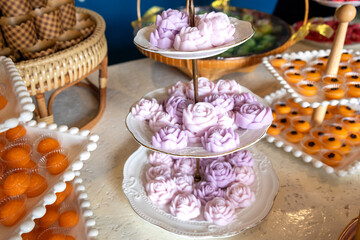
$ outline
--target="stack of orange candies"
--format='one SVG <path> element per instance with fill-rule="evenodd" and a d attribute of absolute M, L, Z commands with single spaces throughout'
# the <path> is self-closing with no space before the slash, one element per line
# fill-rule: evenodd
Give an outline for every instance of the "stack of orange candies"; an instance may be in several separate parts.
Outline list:
<path fill-rule="evenodd" d="M 25 141 L 27 131 L 25 127 L 20 125 L 0 134 L 0 220 L 0 224 L 9 227 L 14 225 L 19 222 L 21 218 L 25 215 L 26 209 L 26 199 L 36 197 L 45 192 L 48 187 L 47 181 L 41 172 L 33 153 L 32 146 Z M 68 165 L 68 160 L 65 154 L 57 150 L 61 147 L 59 143 L 55 138 L 47 137 L 40 140 L 36 147 L 37 154 L 44 155 L 46 162 L 45 168 L 49 174 L 55 175 L 64 171 Z M 58 199 L 49 209 L 54 208 L 64 200 L 69 194 L 62 196 L 63 193 L 58 193 Z M 69 192 L 69 187 L 67 187 L 67 192 Z"/>

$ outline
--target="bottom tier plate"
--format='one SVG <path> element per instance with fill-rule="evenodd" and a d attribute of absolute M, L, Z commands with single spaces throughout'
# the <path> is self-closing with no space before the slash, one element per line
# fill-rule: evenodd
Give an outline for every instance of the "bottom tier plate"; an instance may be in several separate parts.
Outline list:
<path fill-rule="evenodd" d="M 206 221 L 201 218 L 194 220 L 184 221 L 177 218 L 168 213 L 151 202 L 148 198 L 145 191 L 145 172 L 149 165 L 147 161 L 147 157 L 150 151 L 143 147 L 141 147 L 129 157 L 124 166 L 124 178 L 122 186 L 125 194 L 135 212 L 145 220 L 166 230 L 173 233 L 190 237 L 226 237 L 235 235 L 260 223 L 267 215 L 271 209 L 279 187 L 278 179 L 272 167 L 271 163 L 267 157 L 253 147 L 249 149 L 255 161 L 253 168 L 257 178 L 250 188 L 256 193 L 256 200 L 250 207 L 242 209 L 238 209 L 236 213 L 238 218 L 226 226 L 218 226 Z"/>

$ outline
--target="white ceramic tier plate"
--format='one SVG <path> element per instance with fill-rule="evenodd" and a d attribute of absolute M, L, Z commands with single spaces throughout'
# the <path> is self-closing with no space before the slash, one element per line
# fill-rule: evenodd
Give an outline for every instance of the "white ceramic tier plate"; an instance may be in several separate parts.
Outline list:
<path fill-rule="evenodd" d="M 178 51 L 172 48 L 170 49 L 160 49 L 151 45 L 149 40 L 150 38 L 150 33 L 156 29 L 156 25 L 153 25 L 140 29 L 137 33 L 134 39 L 134 42 L 136 46 L 144 50 L 160 54 L 166 57 L 178 59 L 198 59 L 205 58 L 217 55 L 231 48 L 239 45 L 251 38 L 254 33 L 254 30 L 250 22 L 239 20 L 235 18 L 230 17 L 230 22 L 235 25 L 236 31 L 234 35 L 234 40 L 227 44 L 209 49 L 189 52 L 190 51 Z"/>
<path fill-rule="evenodd" d="M 24 125 L 27 131 L 26 138 L 26 142 L 32 144 L 36 144 L 36 139 L 42 136 L 51 134 L 52 136 L 60 138 L 61 147 L 63 148 L 68 155 L 69 163 L 68 167 L 61 173 L 57 175 L 52 175 L 44 173 L 47 180 L 48 186 L 45 192 L 38 196 L 33 198 L 27 198 L 26 203 L 26 212 L 24 217 L 16 224 L 10 227 L 6 227 L 0 224 L 1 238 L 15 240 L 20 238 L 21 234 L 29 232 L 34 228 L 34 220 L 43 216 L 46 212 L 46 205 L 49 205 L 56 201 L 57 197 L 55 193 L 63 191 L 66 186 L 65 182 L 73 180 L 76 175 L 76 171 L 79 171 L 83 166 L 84 162 L 90 158 L 91 152 L 97 148 L 98 135 L 90 135 L 90 130 L 85 130 L 81 131 L 77 128 L 69 128 L 63 125 L 58 127 L 56 124 L 51 124 L 47 126 L 45 122 L 37 123 L 33 120 Z M 36 153 L 33 146 L 33 151 L 31 159 L 36 162 L 40 159 L 40 156 Z"/>
<path fill-rule="evenodd" d="M 356 7 L 359 6 L 360 6 L 360 1 L 341 1 L 343 2 L 337 1 L 320 0 L 313 0 L 316 2 L 322 5 L 329 7 L 337 8 L 341 6 L 346 4 L 350 4 Z"/>
<path fill-rule="evenodd" d="M 270 64 L 270 59 L 276 56 L 269 56 L 262 59 L 265 66 L 272 74 L 283 86 L 286 90 L 289 93 L 296 103 L 300 103 L 303 107 L 307 107 L 312 106 L 310 107 L 316 108 L 321 105 L 325 106 L 330 105 L 335 106 L 335 105 L 351 103 L 352 104 L 360 104 L 360 98 L 343 98 L 339 100 L 326 100 L 323 94 L 318 94 L 314 96 L 310 97 L 304 96 L 296 92 L 292 86 L 288 84 L 288 83 L 283 77 L 281 72 L 279 72 Z M 294 59 L 299 58 L 308 61 L 312 59 L 316 56 L 322 56 L 330 54 L 330 49 L 322 50 L 316 50 L 312 51 L 287 53 L 282 55 L 275 55 L 277 56 L 281 56 L 286 59 Z M 354 55 L 354 57 L 360 57 L 360 52 L 350 49 L 345 51 Z M 322 92 L 320 88 L 318 93 Z"/>
<path fill-rule="evenodd" d="M 0 132 L 6 131 L 10 128 L 16 127 L 20 122 L 26 122 L 30 121 L 33 117 L 33 113 L 35 106 L 19 73 L 12 60 L 1 55 L 0 60 L 0 91 L 4 91 L 4 94 L 8 101 L 5 107 L 0 110 Z"/>
<path fill-rule="evenodd" d="M 130 111 L 126 119 L 126 125 L 128 129 L 138 143 L 150 149 L 168 154 L 175 156 L 184 157 L 207 158 L 225 155 L 242 149 L 250 146 L 258 141 L 265 136 L 267 130 L 270 125 L 264 127 L 259 129 L 253 130 L 244 130 L 240 129 L 234 131 L 239 134 L 240 138 L 240 144 L 230 151 L 224 152 L 215 153 L 209 152 L 203 148 L 201 144 L 189 146 L 183 149 L 171 150 L 164 150 L 156 147 L 152 145 L 152 137 L 154 133 L 150 128 L 147 122 L 139 120 L 134 117 Z M 164 87 L 153 91 L 144 96 L 143 98 L 148 99 L 156 98 L 155 99 L 160 102 L 168 97 L 167 91 Z M 263 99 L 256 95 L 252 93 L 257 99 L 263 105 L 267 106 L 267 104 Z M 240 87 L 242 92 L 251 92 L 250 90 L 244 87 Z"/>
<path fill-rule="evenodd" d="M 145 191 L 145 170 L 148 164 L 147 157 L 150 151 L 145 148 L 140 147 L 136 152 L 132 154 L 126 162 L 124 168 L 124 178 L 122 186 L 125 194 L 135 212 L 145 220 L 166 230 L 173 233 L 193 238 L 216 237 L 227 237 L 235 235 L 260 223 L 267 215 L 271 209 L 278 190 L 279 184 L 278 179 L 273 169 L 270 161 L 261 153 L 254 148 L 250 150 L 255 161 L 253 168 L 256 175 L 256 180 L 251 186 L 252 191 L 256 193 L 256 200 L 252 205 L 246 208 L 236 210 L 237 218 L 231 223 L 226 226 L 218 226 L 210 223 L 202 219 L 185 221 L 180 220 L 153 204 L 148 198 Z"/>
<path fill-rule="evenodd" d="M 320 157 L 312 155 L 312 156 L 302 151 L 300 143 L 296 144 L 290 143 L 285 139 L 281 137 L 277 136 L 272 136 L 268 134 L 265 138 L 269 143 L 274 143 L 276 147 L 281 148 L 286 152 L 292 152 L 294 156 L 300 158 L 307 163 L 311 163 L 316 168 L 322 169 L 329 174 L 335 174 L 341 177 L 352 174 L 358 173 L 360 169 L 360 162 L 358 156 L 358 152 L 353 150 L 347 157 L 342 160 L 342 163 L 335 167 L 328 166 L 322 162 Z M 275 102 L 289 95 L 287 93 L 285 89 L 281 89 L 269 95 L 264 98 L 270 105 Z M 360 105 L 354 104 L 348 104 L 353 109 L 359 111 L 360 109 Z"/>

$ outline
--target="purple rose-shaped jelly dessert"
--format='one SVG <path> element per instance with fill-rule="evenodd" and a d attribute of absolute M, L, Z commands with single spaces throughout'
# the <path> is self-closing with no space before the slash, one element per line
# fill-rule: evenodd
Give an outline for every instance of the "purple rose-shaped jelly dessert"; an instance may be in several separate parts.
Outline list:
<path fill-rule="evenodd" d="M 170 202 L 177 190 L 175 183 L 172 179 L 162 179 L 158 180 L 148 181 L 145 188 L 149 198 L 151 201 L 158 205 L 165 205 Z"/>
<path fill-rule="evenodd" d="M 237 129 L 237 125 L 235 123 L 235 113 L 233 111 L 229 111 L 223 114 L 218 114 L 218 121 L 217 125 L 222 128 L 226 128 Z"/>
<path fill-rule="evenodd" d="M 205 205 L 206 205 L 206 203 L 216 197 L 223 197 L 224 195 L 224 191 L 215 184 L 212 182 L 200 181 L 202 182 L 199 182 L 194 190 L 194 195 L 199 198 L 202 204 Z"/>
<path fill-rule="evenodd" d="M 199 102 L 195 104 L 190 104 L 185 110 L 184 108 L 183 117 L 183 127 L 187 130 L 188 130 L 197 135 L 201 135 L 207 130 L 213 126 L 217 123 L 218 119 L 214 106 L 209 103 L 201 102 Z"/>
<path fill-rule="evenodd" d="M 180 173 L 184 174 L 191 175 L 195 174 L 196 170 L 196 159 L 192 158 L 176 158 L 178 159 L 174 159 L 174 163 L 173 168 L 175 172 L 176 173 Z"/>
<path fill-rule="evenodd" d="M 234 106 L 234 99 L 230 96 L 226 94 L 220 94 L 222 95 L 217 94 L 213 94 L 205 98 L 205 102 L 208 102 L 212 104 L 215 108 L 218 114 L 223 114 L 229 111 L 233 110 Z"/>
<path fill-rule="evenodd" d="M 157 166 L 151 167 L 146 171 L 146 177 L 147 181 L 165 179 L 167 179 L 171 177 L 171 168 L 167 165 L 161 165 Z"/>
<path fill-rule="evenodd" d="M 223 188 L 227 187 L 229 185 L 233 182 L 235 181 L 235 173 L 230 163 L 229 163 L 225 161 L 220 161 L 216 160 L 212 162 L 206 167 L 205 173 L 206 175 L 206 180 L 215 183 L 218 187 Z"/>
<path fill-rule="evenodd" d="M 166 127 L 161 129 L 157 132 L 155 134 L 152 138 L 152 145 L 158 148 L 160 148 L 166 150 L 171 150 L 182 149 L 186 147 L 188 143 L 188 137 L 185 131 L 182 130 L 176 127 Z"/>
<path fill-rule="evenodd" d="M 220 94 L 237 94 L 241 93 L 241 86 L 234 80 L 224 80 L 220 79 L 216 84 L 216 89 L 219 95 Z"/>
<path fill-rule="evenodd" d="M 210 94 L 215 94 L 217 93 L 216 89 L 216 85 L 211 81 L 208 79 L 204 77 L 199 77 L 198 80 L 198 96 L 200 100 L 202 100 L 206 97 L 212 95 Z M 187 86 L 185 90 L 186 97 L 193 100 L 194 98 L 194 90 L 193 79 Z"/>
<path fill-rule="evenodd" d="M 160 130 L 160 129 L 168 126 L 171 127 L 175 127 L 177 124 L 177 119 L 169 114 L 165 112 L 157 112 L 153 117 L 149 119 L 149 125 L 152 131 L 156 132 Z"/>
<path fill-rule="evenodd" d="M 265 107 L 261 104 L 257 102 L 252 102 L 254 103 L 246 103 L 241 106 L 237 112 L 236 110 L 236 115 L 235 120 L 238 127 L 245 129 L 259 129 L 267 125 L 271 124 L 272 120 L 273 120 L 272 111 L 270 107 Z"/>
<path fill-rule="evenodd" d="M 234 169 L 236 176 L 236 177 L 235 181 L 247 186 L 251 185 L 254 182 L 255 178 L 255 174 L 253 168 L 248 166 L 244 166 L 242 167 L 235 167 Z"/>
<path fill-rule="evenodd" d="M 173 45 L 176 34 L 176 31 L 172 30 L 160 29 L 155 29 L 153 33 L 152 31 L 150 34 L 150 44 L 161 49 L 168 49 L 172 47 Z"/>
<path fill-rule="evenodd" d="M 204 35 L 206 36 L 201 35 L 199 29 L 196 27 L 185 27 L 180 30 L 180 31 L 175 37 L 175 39 L 173 45 L 176 50 L 181 51 L 192 51 L 203 50 L 212 48 L 212 45 L 210 41 L 210 35 Z"/>
<path fill-rule="evenodd" d="M 168 90 L 168 94 L 171 96 L 180 96 L 185 97 L 185 90 L 187 87 L 189 83 L 187 81 L 186 83 L 184 82 L 178 81 L 175 85 L 171 86 Z"/>
<path fill-rule="evenodd" d="M 167 165 L 171 167 L 173 164 L 173 160 L 170 155 L 165 154 L 160 152 L 153 152 L 149 155 L 148 160 L 149 164 L 151 164 L 153 166 L 163 165 Z"/>
<path fill-rule="evenodd" d="M 250 206 L 255 200 L 255 195 L 251 190 L 249 186 L 246 186 L 240 183 L 234 183 L 228 188 L 227 189 L 225 193 L 226 199 L 232 203 L 235 208 L 244 208 Z"/>
<path fill-rule="evenodd" d="M 243 151 L 238 151 L 227 156 L 228 162 L 230 162 L 233 166 L 237 166 L 239 167 L 244 166 L 248 166 L 252 167 L 254 163 L 254 160 L 252 156 L 250 151 L 246 150 L 241 150 Z"/>
<path fill-rule="evenodd" d="M 210 41 L 213 46 L 220 46 L 230 42 L 234 39 L 235 28 L 233 24 L 231 24 L 229 19 L 227 15 L 221 12 L 211 12 L 209 13 L 205 13 L 200 19 L 198 25 L 201 35 L 210 35 Z"/>
<path fill-rule="evenodd" d="M 151 118 L 155 113 L 164 111 L 162 105 L 159 104 L 155 98 L 154 100 L 154 98 L 150 100 L 142 98 L 131 110 L 133 116 L 138 119 L 141 120 L 147 120 Z"/>
<path fill-rule="evenodd" d="M 172 117 L 176 118 L 176 121 L 180 124 L 182 124 L 183 112 L 186 107 L 190 104 L 193 104 L 194 102 L 181 96 L 171 96 L 166 102 L 165 104 L 165 108 L 166 112 L 170 114 Z"/>
<path fill-rule="evenodd" d="M 204 212 L 204 216 L 206 220 L 213 223 L 217 225 L 224 226 L 230 223 L 234 220 L 236 216 L 235 213 L 235 209 L 231 203 L 223 198 L 216 197 L 210 201 L 206 204 Z"/>
<path fill-rule="evenodd" d="M 208 151 L 211 152 L 222 152 L 232 150 L 237 147 L 240 143 L 240 138 L 238 134 L 234 132 L 234 130 L 230 128 L 226 129 L 214 127 L 215 128 L 211 128 L 207 131 L 205 133 L 203 137 L 201 137 L 203 147 Z"/>
<path fill-rule="evenodd" d="M 232 95 L 232 96 L 234 100 L 234 111 L 238 111 L 241 106 L 246 103 L 258 102 L 255 96 L 254 97 L 251 93 L 245 92 L 247 93 L 236 94 Z"/>
<path fill-rule="evenodd" d="M 194 189 L 194 177 L 191 175 L 187 175 L 180 172 L 181 173 L 177 173 L 173 179 L 177 187 L 177 192 L 182 193 L 192 193 Z"/>
<path fill-rule="evenodd" d="M 195 218 L 199 216 L 200 214 L 201 203 L 200 202 L 193 194 L 189 193 L 179 193 L 181 194 L 177 194 L 171 202 L 169 207 L 171 214 L 182 220 L 187 220 Z"/>

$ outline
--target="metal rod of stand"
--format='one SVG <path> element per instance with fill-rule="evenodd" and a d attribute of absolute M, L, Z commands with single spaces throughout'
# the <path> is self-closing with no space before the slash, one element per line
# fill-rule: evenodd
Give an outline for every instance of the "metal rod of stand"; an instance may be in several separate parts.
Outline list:
<path fill-rule="evenodd" d="M 198 101 L 198 72 L 197 59 L 193 59 L 192 62 L 193 79 L 194 93 L 194 98 L 196 104 Z"/>

